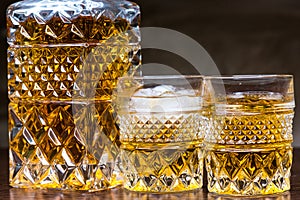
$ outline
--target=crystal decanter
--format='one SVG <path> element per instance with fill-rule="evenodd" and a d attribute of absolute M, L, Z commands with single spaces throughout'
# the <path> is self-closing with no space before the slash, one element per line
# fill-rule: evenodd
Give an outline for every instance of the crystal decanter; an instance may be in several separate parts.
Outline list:
<path fill-rule="evenodd" d="M 140 14 L 139 7 L 134 3 L 122 0 L 25 0 L 10 5 L 7 10 L 8 72 L 9 118 L 9 159 L 10 171 L 9 182 L 12 187 L 23 188 L 55 188 L 59 189 L 95 191 L 115 187 L 123 182 L 119 171 L 119 132 L 111 99 L 112 92 L 116 86 L 118 77 L 136 73 L 140 62 L 140 34 L 139 30 Z"/>

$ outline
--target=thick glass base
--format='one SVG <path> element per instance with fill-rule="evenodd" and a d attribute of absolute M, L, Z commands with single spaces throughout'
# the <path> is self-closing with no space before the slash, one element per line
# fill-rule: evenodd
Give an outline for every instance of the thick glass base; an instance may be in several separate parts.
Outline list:
<path fill-rule="evenodd" d="M 121 157 L 123 165 L 124 187 L 128 190 L 138 192 L 163 193 L 182 192 L 201 188 L 203 184 L 203 150 L 201 145 L 186 145 L 186 149 L 182 148 L 173 143 L 171 148 L 168 144 L 157 148 L 158 145 L 152 144 L 151 148 L 144 145 L 139 147 L 135 145 L 121 145 Z"/>

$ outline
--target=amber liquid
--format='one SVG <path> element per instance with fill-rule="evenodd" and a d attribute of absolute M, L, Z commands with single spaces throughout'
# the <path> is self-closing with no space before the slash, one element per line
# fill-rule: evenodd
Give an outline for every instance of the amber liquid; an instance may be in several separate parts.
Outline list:
<path fill-rule="evenodd" d="M 112 36 L 118 36 L 120 32 L 128 29 L 129 25 L 126 20 L 119 19 L 114 21 L 101 17 L 96 22 L 93 18 L 85 17 L 78 17 L 69 24 L 62 23 L 61 19 L 54 17 L 45 24 L 39 24 L 32 18 L 28 18 L 16 32 L 16 44 L 23 44 L 11 46 L 8 51 L 8 82 L 10 102 L 9 107 L 10 176 L 10 185 L 14 187 L 31 188 L 53 188 L 94 191 L 117 186 L 122 182 L 118 171 L 119 141 L 119 131 L 114 119 L 115 114 L 111 104 L 111 94 L 116 85 L 117 78 L 130 71 L 134 71 L 133 60 L 139 61 L 138 51 L 139 47 L 135 46 L 124 45 L 125 37 L 122 43 L 106 44 L 105 40 Z M 56 37 L 52 36 L 49 27 L 56 33 Z M 28 36 L 24 33 L 24 29 L 28 32 Z M 40 44 L 36 40 L 44 42 Z M 30 44 L 34 46 L 25 46 Z"/>
<path fill-rule="evenodd" d="M 291 145 L 292 139 L 291 131 L 293 115 L 293 110 L 276 106 L 283 101 L 271 100 L 260 100 L 255 96 L 249 96 L 242 100 L 232 99 L 228 99 L 230 106 L 234 103 L 240 106 L 235 110 L 228 112 L 226 116 L 222 115 L 213 116 L 213 125 L 215 132 L 212 132 L 220 137 L 215 137 L 215 142 L 209 141 L 207 144 L 206 166 L 208 175 L 208 191 L 220 194 L 241 195 L 256 195 L 280 193 L 290 189 L 290 173 L 292 162 L 292 149 Z"/>

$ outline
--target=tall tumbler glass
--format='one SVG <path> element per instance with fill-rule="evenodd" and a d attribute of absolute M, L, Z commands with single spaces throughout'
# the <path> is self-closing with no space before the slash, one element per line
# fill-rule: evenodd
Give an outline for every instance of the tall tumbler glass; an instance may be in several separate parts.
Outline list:
<path fill-rule="evenodd" d="M 143 192 L 176 192 L 197 189 L 202 187 L 203 163 L 203 151 L 204 125 L 200 123 L 207 123 L 203 117 L 202 112 L 202 98 L 203 76 L 150 76 L 148 77 L 121 77 L 119 81 L 116 101 L 118 120 L 120 130 L 121 152 L 122 169 L 124 176 L 124 187 L 129 190 Z"/>
<path fill-rule="evenodd" d="M 206 165 L 208 181 L 208 190 L 213 193 L 231 195 L 259 195 L 279 193 L 286 191 L 290 189 L 290 173 L 292 162 L 292 148 L 291 144 L 293 140 L 292 131 L 292 123 L 294 115 L 294 104 L 293 77 L 290 75 L 238 75 L 230 77 L 208 77 L 206 82 L 207 87 L 210 92 L 213 106 L 212 123 L 212 127 L 211 134 L 207 134 L 205 141 L 206 147 Z"/>

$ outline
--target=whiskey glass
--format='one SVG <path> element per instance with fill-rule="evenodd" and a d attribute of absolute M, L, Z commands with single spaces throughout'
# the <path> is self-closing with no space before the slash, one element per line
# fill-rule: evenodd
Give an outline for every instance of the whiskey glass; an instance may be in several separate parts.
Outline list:
<path fill-rule="evenodd" d="M 201 123 L 207 123 L 202 114 L 203 76 L 146 76 L 144 77 L 123 77 L 119 79 L 119 83 L 117 89 L 116 106 L 118 122 L 120 130 L 121 154 L 122 171 L 124 180 L 124 187 L 129 190 L 139 192 L 164 193 L 185 191 L 202 188 L 203 162 L 203 151 L 204 125 Z"/>
<path fill-rule="evenodd" d="M 293 140 L 292 131 L 292 125 L 295 107 L 292 75 L 235 75 L 237 76 L 219 77 L 206 77 L 206 88 L 210 92 L 212 109 L 211 122 L 211 133 L 206 135 L 205 140 L 206 160 L 205 158 L 208 182 L 208 191 L 214 193 L 228 195 L 260 195 L 280 193 L 290 190 L 290 174 L 292 163 L 292 148 L 291 144 Z"/>

